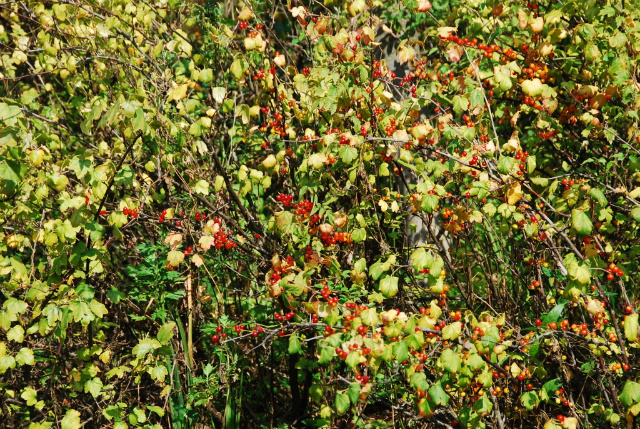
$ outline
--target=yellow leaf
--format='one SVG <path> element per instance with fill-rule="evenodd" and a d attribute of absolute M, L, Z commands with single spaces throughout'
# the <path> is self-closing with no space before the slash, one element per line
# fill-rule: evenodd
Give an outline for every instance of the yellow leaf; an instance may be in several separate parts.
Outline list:
<path fill-rule="evenodd" d="M 514 182 L 511 186 L 507 192 L 507 201 L 509 205 L 513 205 L 515 204 L 522 199 L 523 195 L 523 194 L 520 183 L 518 182 Z"/>
<path fill-rule="evenodd" d="M 569 429 L 576 429 L 578 424 L 578 422 L 577 418 L 573 417 L 566 417 L 562 423 L 562 427 Z"/>
<path fill-rule="evenodd" d="M 202 266 L 204 264 L 204 260 L 201 255 L 197 254 L 194 254 L 192 257 L 192 263 L 198 267 Z"/>
<path fill-rule="evenodd" d="M 199 239 L 199 244 L 202 250 L 206 251 L 210 249 L 213 245 L 215 241 L 213 236 L 209 235 L 204 235 Z"/>
<path fill-rule="evenodd" d="M 178 101 L 183 99 L 187 96 L 188 85 L 184 84 L 180 85 L 173 89 L 172 96 L 171 95 L 172 100 Z"/>

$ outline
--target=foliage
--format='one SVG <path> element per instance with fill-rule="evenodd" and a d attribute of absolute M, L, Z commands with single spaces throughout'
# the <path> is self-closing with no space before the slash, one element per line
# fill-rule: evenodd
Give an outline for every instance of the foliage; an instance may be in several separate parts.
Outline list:
<path fill-rule="evenodd" d="M 0 292 L 0 418 L 9 427 L 47 428 L 114 427 L 417 427 L 426 424 L 445 427 L 632 427 L 640 410 L 638 301 L 640 196 L 637 62 L 640 51 L 638 7 L 632 2 L 574 0 L 561 3 L 474 1 L 308 1 L 301 4 L 108 0 L 103 2 L 19 2 L 0 5 L 3 86 L 0 90 Z"/>

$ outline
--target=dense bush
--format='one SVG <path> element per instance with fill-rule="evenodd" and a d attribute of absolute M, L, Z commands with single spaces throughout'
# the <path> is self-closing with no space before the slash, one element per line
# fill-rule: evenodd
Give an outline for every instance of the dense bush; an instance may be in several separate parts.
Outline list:
<path fill-rule="evenodd" d="M 634 2 L 413 1 L 186 3 L 175 1 L 36 2 L 28 0 L 0 5 L 2 57 L 0 100 L 0 292 L 0 426 L 31 428 L 351 427 L 540 428 L 632 427 L 640 410 L 638 300 L 640 201 L 640 145 L 637 59 L 640 52 L 640 11 Z"/>

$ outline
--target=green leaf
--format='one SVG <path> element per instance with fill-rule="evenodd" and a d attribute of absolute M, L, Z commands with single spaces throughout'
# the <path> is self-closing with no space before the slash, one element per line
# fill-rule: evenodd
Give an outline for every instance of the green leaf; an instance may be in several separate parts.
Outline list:
<path fill-rule="evenodd" d="M 340 415 L 344 414 L 349 409 L 350 405 L 350 403 L 349 396 L 343 393 L 338 393 L 336 396 L 335 400 L 335 404 L 336 412 Z"/>
<path fill-rule="evenodd" d="M 231 72 L 238 81 L 244 77 L 245 64 L 243 59 L 236 58 L 232 63 L 230 67 Z"/>
<path fill-rule="evenodd" d="M 108 312 L 108 311 L 105 305 L 98 301 L 94 299 L 92 299 L 89 303 L 89 307 L 91 311 L 94 315 L 99 318 L 103 318 Z"/>
<path fill-rule="evenodd" d="M 134 421 L 132 424 L 138 423 L 142 423 L 146 422 L 147 418 L 145 413 L 144 410 L 138 407 L 135 407 L 129 418 L 134 417 Z"/>
<path fill-rule="evenodd" d="M 619 48 L 625 45 L 627 41 L 627 38 L 625 34 L 619 31 L 615 31 L 617 32 L 609 38 L 609 45 L 613 48 Z"/>
<path fill-rule="evenodd" d="M 458 95 L 455 95 L 452 100 L 453 104 L 453 109 L 456 114 L 460 114 L 462 111 L 466 111 L 470 102 L 467 99 L 462 96 Z"/>
<path fill-rule="evenodd" d="M 468 357 L 467 364 L 470 368 L 474 370 L 478 370 L 487 366 L 487 364 L 482 358 L 482 357 L 477 354 L 473 353 L 469 358 Z"/>
<path fill-rule="evenodd" d="M 135 115 L 132 121 L 132 126 L 134 131 L 141 131 L 142 133 L 146 133 L 147 129 L 148 129 L 147 122 L 146 122 L 144 110 L 140 108 L 136 110 Z"/>
<path fill-rule="evenodd" d="M 340 148 L 339 155 L 342 161 L 346 164 L 352 164 L 352 162 L 358 158 L 358 150 L 354 147 L 348 146 L 344 146 Z"/>
<path fill-rule="evenodd" d="M 195 183 L 195 184 L 192 189 L 195 192 L 202 195 L 209 195 L 209 183 L 205 180 L 202 179 Z"/>
<path fill-rule="evenodd" d="M 563 302 L 562 304 L 558 304 L 554 306 L 552 310 L 542 318 L 543 325 L 554 322 L 558 322 L 560 319 L 562 315 L 565 305 Z"/>
<path fill-rule="evenodd" d="M 405 361 L 409 359 L 409 355 L 408 346 L 406 342 L 404 341 L 399 341 L 393 345 L 393 353 L 395 357 L 398 362 L 402 362 Z"/>
<path fill-rule="evenodd" d="M 421 203 L 421 207 L 423 211 L 430 214 L 434 212 L 439 203 L 439 198 L 437 195 L 433 194 L 428 194 L 423 196 Z"/>
<path fill-rule="evenodd" d="M 61 429 L 80 429 L 82 425 L 80 419 L 80 412 L 72 409 L 67 411 L 64 417 L 61 422 Z"/>
<path fill-rule="evenodd" d="M 515 164 L 515 159 L 511 157 L 505 156 L 501 156 L 498 162 L 498 166 L 497 167 L 498 171 L 502 174 L 509 174 L 510 172 L 513 168 Z"/>
<path fill-rule="evenodd" d="M 625 406 L 628 407 L 635 403 L 640 402 L 640 383 L 635 382 L 630 380 L 627 380 L 619 397 L 620 402 Z"/>
<path fill-rule="evenodd" d="M 354 243 L 359 243 L 365 240 L 366 238 L 366 231 L 364 228 L 360 228 L 355 230 L 351 233 L 351 238 Z"/>
<path fill-rule="evenodd" d="M 594 199 L 597 202 L 599 206 L 603 207 L 609 204 L 604 194 L 600 189 L 596 188 L 591 188 L 589 192 L 590 197 Z"/>
<path fill-rule="evenodd" d="M 415 271 L 419 271 L 425 268 L 429 263 L 431 259 L 425 248 L 418 248 L 412 252 L 410 258 L 413 267 Z"/>
<path fill-rule="evenodd" d="M 346 392 L 346 393 L 350 400 L 354 405 L 358 403 L 360 393 L 361 389 L 361 384 L 356 382 L 353 382 L 349 387 Z"/>
<path fill-rule="evenodd" d="M 591 233 L 593 226 L 592 222 L 590 218 L 584 211 L 573 209 L 571 215 L 572 226 L 578 234 L 583 236 L 587 236 Z"/>
<path fill-rule="evenodd" d="M 24 339 L 24 328 L 20 325 L 15 325 L 6 333 L 6 337 L 8 341 L 14 341 L 12 342 L 22 343 Z"/>
<path fill-rule="evenodd" d="M 361 316 L 360 316 L 363 324 L 369 326 L 376 326 L 380 323 L 380 319 L 379 318 L 375 308 L 370 308 L 361 312 Z"/>
<path fill-rule="evenodd" d="M 634 313 L 625 316 L 624 321 L 624 326 L 625 336 L 628 341 L 634 343 L 638 338 L 638 317 L 639 317 L 638 313 Z"/>
<path fill-rule="evenodd" d="M 422 372 L 416 372 L 411 375 L 410 380 L 410 384 L 413 388 L 425 391 L 427 390 L 429 386 L 427 381 L 426 380 L 426 375 Z"/>
<path fill-rule="evenodd" d="M 412 350 L 417 350 L 421 348 L 424 344 L 425 342 L 424 333 L 421 331 L 417 331 L 408 336 L 405 341 L 407 342 L 408 347 Z"/>
<path fill-rule="evenodd" d="M 379 290 L 387 299 L 396 295 L 398 291 L 398 278 L 391 276 L 385 276 L 380 282 Z"/>
<path fill-rule="evenodd" d="M 429 390 L 429 395 L 434 403 L 438 405 L 442 405 L 447 406 L 449 399 L 449 397 L 442 387 L 441 384 L 437 383 L 432 386 Z"/>
<path fill-rule="evenodd" d="M 74 228 L 69 219 L 66 219 L 57 229 L 56 227 L 56 232 L 61 242 L 70 242 L 75 241 L 76 234 L 80 231 L 81 227 Z"/>
<path fill-rule="evenodd" d="M 524 407 L 529 410 L 532 410 L 538 406 L 540 400 L 536 392 L 531 391 L 524 393 L 521 397 L 521 402 Z"/>
<path fill-rule="evenodd" d="M 92 163 L 90 159 L 83 158 L 76 156 L 71 160 L 69 164 L 69 168 L 74 172 L 79 179 L 84 178 L 87 174 L 91 172 L 93 167 Z M 85 198 L 79 197 L 83 200 Z"/>
<path fill-rule="evenodd" d="M 34 357 L 34 353 L 31 349 L 24 347 L 19 350 L 15 357 L 16 362 L 21 366 L 26 365 L 33 365 L 35 361 Z"/>
<path fill-rule="evenodd" d="M 21 394 L 20 397 L 25 400 L 28 406 L 32 406 L 36 404 L 37 402 L 37 391 L 32 388 L 28 387 L 27 386 Z"/>
<path fill-rule="evenodd" d="M 462 323 L 458 321 L 450 324 L 446 326 L 442 329 L 442 340 L 454 340 L 461 335 L 462 327 Z"/>
<path fill-rule="evenodd" d="M 107 111 L 102 117 L 97 126 L 98 128 L 102 128 L 105 125 L 112 125 L 116 117 L 120 107 L 120 101 L 116 100 L 114 104 Z"/>
<path fill-rule="evenodd" d="M 486 395 L 485 395 L 481 397 L 474 403 L 473 407 L 476 412 L 479 416 L 483 416 L 488 414 L 491 412 L 493 405 Z"/>
<path fill-rule="evenodd" d="M 345 360 L 345 362 L 349 368 L 354 369 L 361 363 L 367 359 L 364 357 L 356 352 L 350 352 Z"/>
<path fill-rule="evenodd" d="M 153 380 L 157 380 L 163 383 L 165 379 L 168 374 L 168 370 L 165 365 L 160 364 L 160 365 L 155 366 L 148 369 L 148 372 Z"/>
<path fill-rule="evenodd" d="M 160 329 L 157 335 L 157 337 L 158 341 L 162 344 L 167 344 L 174 334 L 174 328 L 176 327 L 176 323 L 172 322 L 171 322 L 164 324 Z"/>
<path fill-rule="evenodd" d="M 7 369 L 11 369 L 15 368 L 16 364 L 16 360 L 13 356 L 3 355 L 5 356 L 0 356 L 0 374 L 3 374 Z"/>
<path fill-rule="evenodd" d="M 636 222 L 640 223 L 640 207 L 638 206 L 637 206 L 633 208 L 630 213 L 633 218 Z"/>
<path fill-rule="evenodd" d="M 108 298 L 115 304 L 118 304 L 122 299 L 127 298 L 125 294 L 119 291 L 114 287 L 112 287 L 107 294 Z"/>
<path fill-rule="evenodd" d="M 157 406 L 146 405 L 147 409 L 157 414 L 158 416 L 163 417 L 165 413 L 165 412 L 161 407 Z"/>
<path fill-rule="evenodd" d="M 549 179 L 541 177 L 534 177 L 530 179 L 534 184 L 543 187 L 547 187 L 549 184 Z"/>
<path fill-rule="evenodd" d="M 439 361 L 443 368 L 449 372 L 454 373 L 458 372 L 461 366 L 461 360 L 458 354 L 451 349 L 445 349 L 439 357 Z"/>
<path fill-rule="evenodd" d="M 291 354 L 296 354 L 301 352 L 302 346 L 299 338 L 296 332 L 294 332 L 289 338 L 288 349 L 288 353 Z"/>
<path fill-rule="evenodd" d="M 537 78 L 523 81 L 521 85 L 522 87 L 522 91 L 526 94 L 532 97 L 536 97 L 539 95 L 541 95 L 546 85 L 542 84 L 541 80 Z"/>
<path fill-rule="evenodd" d="M 100 394 L 103 385 L 101 379 L 96 377 L 92 379 L 85 382 L 84 391 L 86 393 L 90 393 L 94 398 L 98 397 Z"/>
<path fill-rule="evenodd" d="M 133 348 L 132 353 L 138 358 L 144 357 L 148 353 L 153 351 L 161 347 L 160 342 L 155 339 L 149 338 L 141 339 L 138 344 Z"/>
<path fill-rule="evenodd" d="M 22 178 L 22 165 L 9 160 L 4 160 L 0 162 L 0 194 L 3 194 L 7 196 L 11 196 L 15 193 Z"/>

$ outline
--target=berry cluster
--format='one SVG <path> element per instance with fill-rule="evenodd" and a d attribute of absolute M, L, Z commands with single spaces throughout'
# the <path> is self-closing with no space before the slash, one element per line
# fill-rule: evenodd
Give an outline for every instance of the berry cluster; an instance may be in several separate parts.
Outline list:
<path fill-rule="evenodd" d="M 124 207 L 123 210 L 123 214 L 127 216 L 130 216 L 135 219 L 136 217 L 137 219 L 139 215 L 138 213 L 138 209 L 129 209 L 126 207 Z"/>
<path fill-rule="evenodd" d="M 159 223 L 164 223 L 167 212 L 166 210 L 163 210 L 158 220 Z"/>
<path fill-rule="evenodd" d="M 444 208 L 442 211 L 442 215 L 444 219 L 448 219 L 449 217 L 453 216 L 454 212 L 454 210 L 450 208 Z"/>
<path fill-rule="evenodd" d="M 273 273 L 270 280 L 272 285 L 277 283 L 282 279 L 282 275 L 291 269 L 294 265 L 294 260 L 292 256 L 287 256 L 283 262 L 278 256 L 272 260 L 272 271 Z"/>
<path fill-rule="evenodd" d="M 393 135 L 393 132 L 395 132 L 397 128 L 395 119 L 392 119 L 387 127 L 385 127 L 386 136 L 389 137 Z"/>
<path fill-rule="evenodd" d="M 278 194 L 275 199 L 282 203 L 285 207 L 291 207 L 293 198 L 293 194 Z"/>
<path fill-rule="evenodd" d="M 325 282 L 321 293 L 323 299 L 327 300 L 328 304 L 332 307 L 336 307 L 338 303 L 339 299 L 336 295 L 336 297 L 330 297 L 331 291 L 329 287 Z"/>
<path fill-rule="evenodd" d="M 328 233 L 319 233 L 319 237 L 325 247 L 329 246 L 334 245 L 339 242 L 347 244 L 351 244 L 352 242 L 350 233 L 344 232 L 332 232 Z"/>
<path fill-rule="evenodd" d="M 533 282 L 528 286 L 530 290 L 533 290 L 539 287 L 540 287 L 541 284 L 540 281 L 537 280 Z"/>
<path fill-rule="evenodd" d="M 265 69 L 263 68 L 261 68 L 254 74 L 252 79 L 255 81 L 255 80 L 259 80 L 265 78 Z"/>
<path fill-rule="evenodd" d="M 305 251 L 304 258 L 305 262 L 309 262 L 310 261 L 318 256 L 316 252 L 313 250 L 311 246 L 307 246 L 306 249 L 306 253 Z"/>
<path fill-rule="evenodd" d="M 380 153 L 380 160 L 384 162 L 393 162 L 393 157 L 387 155 L 387 151 L 385 150 L 381 150 Z"/>
<path fill-rule="evenodd" d="M 295 212 L 294 213 L 295 215 L 303 217 L 308 217 L 314 206 L 314 204 L 307 199 L 304 200 L 299 202 L 294 205 Z"/>
<path fill-rule="evenodd" d="M 292 310 L 284 315 L 277 313 L 274 314 L 274 318 L 278 321 L 282 322 L 285 321 L 290 321 L 295 315 L 295 314 Z"/>
<path fill-rule="evenodd" d="M 230 232 L 226 231 L 226 228 L 221 228 L 218 232 L 213 235 L 215 248 L 218 249 L 224 248 L 228 250 L 237 247 L 237 243 L 231 240 L 230 236 Z"/>
<path fill-rule="evenodd" d="M 607 279 L 611 281 L 615 279 L 614 273 L 616 276 L 621 277 L 625 274 L 624 273 L 615 263 L 611 263 L 607 269 L 606 271 L 607 273 Z"/>

